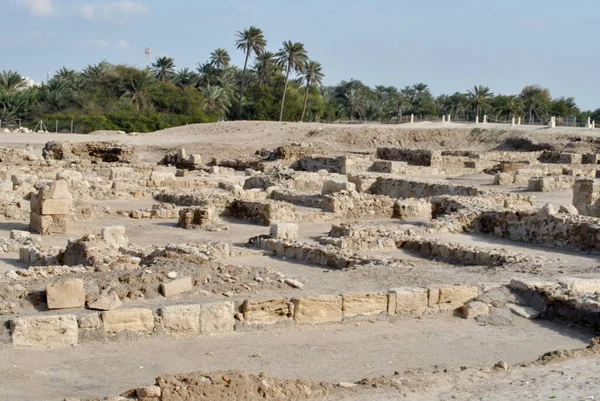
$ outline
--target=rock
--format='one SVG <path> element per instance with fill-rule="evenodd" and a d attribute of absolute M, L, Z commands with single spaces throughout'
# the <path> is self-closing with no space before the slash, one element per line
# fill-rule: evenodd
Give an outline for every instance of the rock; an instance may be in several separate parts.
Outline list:
<path fill-rule="evenodd" d="M 101 232 L 102 239 L 108 243 L 112 247 L 117 249 L 122 248 L 129 246 L 129 241 L 125 234 L 125 226 L 114 225 L 116 226 L 104 227 Z"/>
<path fill-rule="evenodd" d="M 351 182 L 329 180 L 324 182 L 321 193 L 322 195 L 326 195 L 336 193 L 342 191 L 352 192 L 356 191 L 356 185 Z"/>
<path fill-rule="evenodd" d="M 484 316 L 488 315 L 489 311 L 489 307 L 486 303 L 478 301 L 471 301 L 464 305 L 462 309 L 463 318 L 468 319 L 474 319 L 480 316 Z"/>
<path fill-rule="evenodd" d="M 177 279 L 170 282 L 165 282 L 161 284 L 161 288 L 163 296 L 170 297 L 178 295 L 193 290 L 193 280 L 189 277 L 184 278 Z"/>
<path fill-rule="evenodd" d="M 173 271 L 169 272 L 168 272 L 166 276 L 170 279 L 174 279 L 177 278 L 178 274 L 177 272 Z"/>
<path fill-rule="evenodd" d="M 476 321 L 487 325 L 498 326 L 512 326 L 514 323 L 512 313 L 510 309 L 507 307 L 505 308 L 490 308 L 490 313 L 486 316 L 480 316 L 476 318 Z"/>
<path fill-rule="evenodd" d="M 168 333 L 177 335 L 196 334 L 200 334 L 200 314 L 203 306 L 196 304 L 191 305 L 174 305 L 162 307 L 160 311 L 163 321 L 163 326 Z"/>
<path fill-rule="evenodd" d="M 479 295 L 479 290 L 477 287 L 459 286 L 451 286 L 447 287 L 439 287 L 439 295 L 437 303 L 441 312 L 448 311 L 453 311 L 460 307 L 462 307 L 465 303 Z M 435 295 L 436 291 L 432 290 L 429 295 L 429 303 L 432 307 L 432 301 L 435 301 Z"/>
<path fill-rule="evenodd" d="M 572 278 L 564 278 L 558 283 L 562 286 L 572 291 L 581 293 L 586 294 L 595 294 L 596 292 L 600 292 L 600 279 L 594 279 Z"/>
<path fill-rule="evenodd" d="M 286 278 L 284 281 L 284 283 L 294 288 L 301 289 L 305 288 L 304 287 L 304 286 L 300 281 L 292 279 Z"/>
<path fill-rule="evenodd" d="M 289 308 L 285 298 L 275 298 L 277 299 L 249 300 L 245 301 L 241 308 L 244 316 L 244 320 L 251 324 L 272 324 L 280 321 L 287 320 L 289 312 Z"/>
<path fill-rule="evenodd" d="M 152 310 L 144 308 L 130 308 L 126 309 L 120 309 L 102 312 L 102 320 L 104 324 L 104 330 L 107 332 L 111 332 L 116 333 L 126 331 L 144 331 L 148 332 L 154 330 L 154 316 Z"/>
<path fill-rule="evenodd" d="M 273 223 L 270 227 L 270 235 L 272 238 L 293 241 L 298 241 L 298 226 L 293 223 Z"/>
<path fill-rule="evenodd" d="M 559 212 L 558 211 L 554 205 L 548 203 L 546 205 L 539 209 L 537 213 L 539 217 L 547 217 L 555 215 Z"/>
<path fill-rule="evenodd" d="M 55 284 L 48 284 L 46 288 L 46 293 L 48 309 L 82 308 L 85 304 L 85 294 L 83 281 L 79 279 L 75 279 L 66 281 Z"/>
<path fill-rule="evenodd" d="M 342 320 L 342 296 L 325 295 L 323 296 L 311 297 L 293 298 L 292 301 L 294 305 L 294 319 L 300 323 L 305 323 L 314 324 L 332 322 L 338 322 Z"/>
<path fill-rule="evenodd" d="M 507 306 L 510 310 L 513 313 L 518 316 L 528 319 L 533 319 L 537 318 L 540 314 L 540 312 L 530 307 L 509 303 Z"/>
<path fill-rule="evenodd" d="M 507 363 L 503 361 L 499 361 L 494 365 L 494 369 L 497 369 L 506 371 L 510 368 L 509 367 Z"/>
<path fill-rule="evenodd" d="M 78 331 L 77 320 L 74 315 L 63 315 L 59 316 L 45 316 L 25 317 L 15 318 L 12 322 L 12 341 L 15 346 L 48 347 L 52 347 L 74 345 L 78 343 Z"/>
<path fill-rule="evenodd" d="M 350 317 L 360 315 L 378 315 L 382 313 L 386 313 L 388 309 L 388 298 L 387 294 L 365 293 L 367 294 L 344 294 L 342 297 L 342 309 L 344 313 L 344 317 Z"/>
<path fill-rule="evenodd" d="M 201 305 L 200 318 L 200 334 L 213 334 L 227 332 L 233 332 L 235 323 L 234 314 L 234 302 L 215 302 Z"/>
<path fill-rule="evenodd" d="M 113 310 L 119 308 L 122 304 L 122 302 L 118 296 L 115 291 L 112 291 L 107 294 L 100 297 L 94 301 L 88 302 L 87 307 L 90 309 L 105 311 Z"/>
<path fill-rule="evenodd" d="M 159 400 L 162 394 L 161 388 L 158 386 L 147 386 L 149 387 L 140 388 L 136 390 L 136 395 L 139 401 L 148 401 Z"/>
<path fill-rule="evenodd" d="M 344 382 L 339 382 L 338 385 L 339 387 L 346 388 L 353 388 L 358 386 L 358 385 L 354 383 Z"/>
<path fill-rule="evenodd" d="M 101 327 L 101 322 L 98 314 L 96 313 L 91 313 L 78 317 L 78 324 L 79 328 L 84 329 L 97 329 Z"/>
<path fill-rule="evenodd" d="M 560 205 L 558 212 L 560 214 L 566 214 L 579 215 L 579 213 L 577 209 L 574 205 Z"/>
<path fill-rule="evenodd" d="M 421 316 L 428 309 L 428 290 L 423 288 L 395 288 L 390 290 L 390 297 L 388 309 L 388 313 L 392 314 L 416 316 Z"/>

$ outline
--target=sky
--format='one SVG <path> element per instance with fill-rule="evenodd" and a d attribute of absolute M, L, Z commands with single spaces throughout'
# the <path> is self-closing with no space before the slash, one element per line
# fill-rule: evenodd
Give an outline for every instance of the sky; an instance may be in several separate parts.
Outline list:
<path fill-rule="evenodd" d="M 549 88 L 554 97 L 573 96 L 583 110 L 600 108 L 600 73 L 600 53 L 594 49 L 600 31 L 600 0 L 579 0 L 575 3 L 558 0 L 214 0 L 0 0 L 0 70 L 14 70 L 39 82 L 63 66 L 79 69 L 102 60 L 143 67 L 145 63 L 144 47 L 152 47 L 152 58 L 167 55 L 175 59 L 177 67 L 195 68 L 199 62 L 205 62 L 213 50 L 220 47 L 228 49 L 234 64 L 243 65 L 243 53 L 235 48 L 235 33 L 252 25 L 263 29 L 271 51 L 279 51 L 284 40 L 298 41 L 304 44 L 310 58 L 321 63 L 325 74 L 324 84 L 333 85 L 342 80 L 358 79 L 370 86 L 381 85 L 401 87 L 421 82 L 428 84 L 434 95 L 463 92 L 475 85 L 487 85 L 496 94 L 519 93 L 524 85 L 537 84 Z"/>

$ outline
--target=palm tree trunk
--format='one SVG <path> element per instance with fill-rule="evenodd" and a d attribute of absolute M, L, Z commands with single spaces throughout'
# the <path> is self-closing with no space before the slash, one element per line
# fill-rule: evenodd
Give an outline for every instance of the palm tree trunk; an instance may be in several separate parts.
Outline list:
<path fill-rule="evenodd" d="M 284 106 L 285 102 L 287 89 L 289 76 L 291 68 L 291 66 L 288 61 L 288 66 L 285 79 L 284 90 L 282 98 L 279 121 L 281 122 L 283 119 Z"/>
<path fill-rule="evenodd" d="M 250 53 L 250 47 L 248 47 L 246 55 L 245 60 L 242 76 L 242 81 L 240 91 L 239 101 L 238 114 L 238 120 L 241 120 L 242 116 L 242 103 L 244 90 L 245 82 L 245 78 L 247 67 L 247 65 Z"/>
<path fill-rule="evenodd" d="M 310 78 L 308 78 L 307 81 L 305 94 L 304 99 L 303 108 L 301 116 L 301 122 L 303 122 L 307 105 L 307 103 L 309 92 L 310 82 Z"/>

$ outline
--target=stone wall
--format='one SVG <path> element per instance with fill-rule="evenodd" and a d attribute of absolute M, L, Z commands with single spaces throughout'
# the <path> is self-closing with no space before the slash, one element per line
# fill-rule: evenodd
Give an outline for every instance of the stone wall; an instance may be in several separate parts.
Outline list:
<path fill-rule="evenodd" d="M 261 201 L 252 201 L 237 199 L 228 206 L 228 210 L 232 216 L 252 223 L 268 226 L 275 222 L 289 222 L 293 223 L 297 221 L 296 209 L 295 205 L 290 204 L 286 202 L 282 202 L 269 200 Z"/>
<path fill-rule="evenodd" d="M 377 148 L 377 159 L 406 162 L 409 165 L 440 167 L 442 163 L 442 155 L 441 151 L 435 151 L 423 149 L 390 148 L 386 147 Z"/>
<path fill-rule="evenodd" d="M 600 217 L 600 180 L 594 179 L 584 179 L 580 180 L 577 180 L 573 188 L 573 204 L 581 215 Z"/>
<path fill-rule="evenodd" d="M 473 196 L 477 196 L 491 192 L 472 186 L 457 185 L 441 182 L 432 182 L 392 178 L 377 178 L 369 188 L 369 192 L 375 194 L 388 196 L 392 198 L 421 198 L 444 195 Z"/>
<path fill-rule="evenodd" d="M 530 178 L 528 184 L 528 191 L 535 192 L 549 192 L 569 189 L 573 188 L 576 178 L 571 176 L 558 176 L 552 177 L 538 177 Z"/>

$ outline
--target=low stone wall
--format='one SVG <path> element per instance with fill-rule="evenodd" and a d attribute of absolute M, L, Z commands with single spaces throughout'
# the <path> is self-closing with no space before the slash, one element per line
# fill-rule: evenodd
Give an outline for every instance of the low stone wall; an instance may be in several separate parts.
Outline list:
<path fill-rule="evenodd" d="M 375 172 L 379 172 L 391 174 L 396 175 L 405 174 L 407 170 L 407 162 L 398 161 L 380 160 L 376 160 L 370 168 L 369 170 Z"/>
<path fill-rule="evenodd" d="M 235 199 L 227 208 L 231 216 L 253 223 L 268 226 L 275 222 L 296 222 L 296 209 L 295 205 L 283 202 L 269 200 L 259 201 L 255 201 Z"/>
<path fill-rule="evenodd" d="M 571 164 L 582 164 L 582 154 L 553 151 L 546 150 L 542 152 L 538 159 L 540 162 L 545 163 Z"/>
<path fill-rule="evenodd" d="M 600 180 L 594 179 L 584 179 L 580 180 L 577 180 L 573 188 L 573 204 L 581 215 L 600 217 Z"/>
<path fill-rule="evenodd" d="M 565 176 L 556 176 L 554 177 L 538 177 L 530 178 L 528 182 L 528 191 L 535 192 L 550 192 L 554 191 L 570 189 L 574 186 L 576 179 L 575 177 Z"/>
<path fill-rule="evenodd" d="M 386 147 L 377 148 L 377 159 L 406 162 L 409 165 L 440 167 L 442 164 L 442 155 L 441 151 L 435 151 L 423 149 L 390 148 Z"/>
<path fill-rule="evenodd" d="M 377 178 L 369 188 L 369 192 L 379 195 L 384 195 L 393 198 L 421 198 L 444 195 L 473 196 L 477 196 L 490 193 L 491 192 L 472 186 L 457 185 L 441 182 L 433 182 L 404 179 L 390 178 Z"/>

